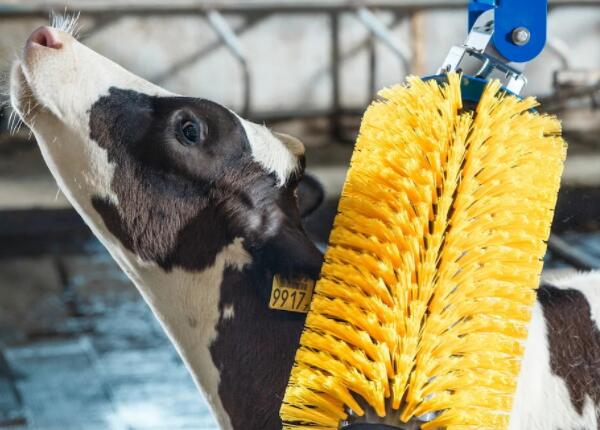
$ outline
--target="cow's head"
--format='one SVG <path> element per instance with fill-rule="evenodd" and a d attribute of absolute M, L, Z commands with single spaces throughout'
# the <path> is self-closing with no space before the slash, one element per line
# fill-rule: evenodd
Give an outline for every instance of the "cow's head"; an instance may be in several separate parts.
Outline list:
<path fill-rule="evenodd" d="M 244 120 L 228 109 L 205 99 L 177 96 L 134 75 L 75 40 L 67 30 L 54 27 L 41 27 L 29 37 L 20 60 L 15 63 L 11 74 L 11 103 L 34 134 L 45 160 L 64 194 L 138 287 L 168 333 L 212 407 L 222 428 L 231 428 L 231 411 L 240 409 L 226 397 L 228 387 L 238 392 L 237 383 L 228 385 L 223 376 L 248 367 L 237 361 L 262 356 L 252 366 L 263 370 L 264 380 L 272 381 L 276 373 L 279 392 L 283 390 L 302 323 L 300 319 L 287 319 L 281 328 L 295 326 L 273 344 L 274 354 L 287 354 L 275 373 L 271 357 L 260 343 L 272 344 L 272 327 L 251 332 L 248 321 L 269 324 L 268 318 L 281 318 L 266 307 L 272 273 L 292 278 L 296 275 L 317 277 L 323 257 L 302 229 L 296 191 L 304 171 L 304 146 L 296 138 L 271 132 L 266 128 Z M 268 394 L 272 407 L 263 405 L 271 420 L 278 421 L 276 396 Z M 226 348 L 229 344 L 238 346 L 240 335 L 250 352 L 236 355 Z M 282 353 L 282 338 L 289 344 Z M 252 415 L 265 420 L 253 408 Z"/>
<path fill-rule="evenodd" d="M 11 77 L 11 101 L 23 121 L 31 128 L 47 163 L 65 195 L 109 248 L 118 248 L 140 261 L 153 263 L 168 271 L 175 267 L 190 271 L 201 270 L 211 264 L 219 250 L 237 238 L 242 238 L 247 251 L 256 250 L 257 258 L 265 258 L 281 272 L 299 270 L 318 275 L 320 256 L 302 230 L 295 192 L 304 170 L 304 147 L 300 141 L 287 135 L 273 133 L 264 127 L 247 121 L 222 106 L 204 99 L 177 96 L 138 77 L 80 43 L 63 28 L 41 27 L 30 36 L 23 51 L 22 59 L 14 64 Z M 306 267 L 291 267 L 306 262 Z"/>

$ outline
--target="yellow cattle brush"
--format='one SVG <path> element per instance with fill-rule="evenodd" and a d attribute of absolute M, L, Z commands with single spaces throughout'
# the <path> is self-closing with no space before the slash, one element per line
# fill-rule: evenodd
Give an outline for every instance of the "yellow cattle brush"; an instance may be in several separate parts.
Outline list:
<path fill-rule="evenodd" d="M 537 104 L 533 98 L 522 99 L 503 93 L 499 81 L 488 83 L 474 112 L 463 108 L 459 74 L 449 74 L 446 83 L 409 78 L 408 83 L 383 90 L 364 116 L 323 265 L 280 413 L 286 429 L 336 429 L 371 410 L 376 416 L 400 423 L 426 416 L 422 429 L 506 429 L 530 317 L 550 229 L 565 154 L 560 125 L 556 118 L 531 111 Z"/>

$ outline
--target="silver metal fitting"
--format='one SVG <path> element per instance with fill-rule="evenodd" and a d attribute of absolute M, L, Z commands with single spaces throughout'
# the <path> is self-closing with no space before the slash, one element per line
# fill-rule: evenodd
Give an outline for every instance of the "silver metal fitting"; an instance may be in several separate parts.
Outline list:
<path fill-rule="evenodd" d="M 492 9 L 481 14 L 473 26 L 466 40 L 462 45 L 452 47 L 438 72 L 440 74 L 452 71 L 459 71 L 472 76 L 484 79 L 498 78 L 502 81 L 505 88 L 518 96 L 527 82 L 523 72 L 526 63 L 512 63 L 499 54 L 493 47 L 492 40 L 494 29 L 494 14 Z M 513 38 L 518 32 L 516 36 L 527 43 L 531 37 L 529 30 L 523 27 L 519 27 L 513 31 Z"/>
<path fill-rule="evenodd" d="M 531 34 L 529 30 L 525 27 L 518 27 L 513 30 L 512 35 L 512 40 L 515 45 L 522 46 L 526 45 L 530 40 L 531 38 Z"/>

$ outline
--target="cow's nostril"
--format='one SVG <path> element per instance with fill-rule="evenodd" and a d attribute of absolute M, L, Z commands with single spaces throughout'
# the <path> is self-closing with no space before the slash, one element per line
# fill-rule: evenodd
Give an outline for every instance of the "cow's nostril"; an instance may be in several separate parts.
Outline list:
<path fill-rule="evenodd" d="M 42 26 L 34 31 L 30 36 L 28 40 L 28 44 L 35 44 L 54 49 L 58 49 L 62 47 L 62 43 L 60 40 L 58 32 L 54 29 L 46 26 Z"/>

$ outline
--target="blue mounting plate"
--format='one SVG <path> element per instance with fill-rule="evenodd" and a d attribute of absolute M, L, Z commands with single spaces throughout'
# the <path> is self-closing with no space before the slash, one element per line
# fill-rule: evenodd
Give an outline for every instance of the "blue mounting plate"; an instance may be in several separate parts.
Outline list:
<path fill-rule="evenodd" d="M 489 9 L 494 9 L 494 23 L 493 44 L 496 50 L 510 62 L 524 63 L 531 60 L 541 53 L 546 43 L 547 33 L 547 18 L 548 0 L 470 0 L 468 20 L 470 30 L 479 16 Z M 525 45 L 518 45 L 513 40 L 513 31 L 519 28 L 523 28 L 529 31 L 530 39 Z"/>
<path fill-rule="evenodd" d="M 478 103 L 488 82 L 487 80 L 467 75 L 462 75 L 461 80 L 461 94 L 463 100 Z M 431 80 L 435 80 L 442 83 L 446 83 L 448 82 L 446 74 L 440 74 L 423 77 L 423 81 Z M 501 90 L 507 93 L 520 98 L 520 97 L 502 86 Z"/>
<path fill-rule="evenodd" d="M 533 59 L 543 50 L 546 43 L 547 33 L 547 0 L 503 0 L 497 3 L 495 14 L 495 27 L 493 37 L 493 42 L 496 49 L 501 55 L 513 62 L 527 62 Z M 530 35 L 530 40 L 525 45 L 521 46 L 514 43 L 512 39 L 512 34 L 514 30 L 521 27 L 529 29 Z"/>

